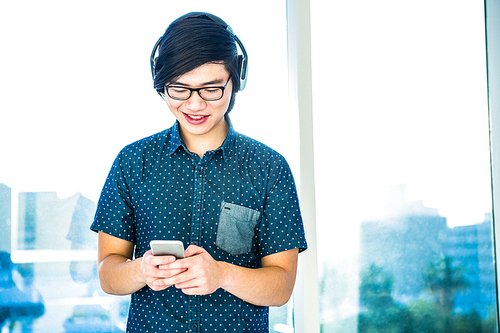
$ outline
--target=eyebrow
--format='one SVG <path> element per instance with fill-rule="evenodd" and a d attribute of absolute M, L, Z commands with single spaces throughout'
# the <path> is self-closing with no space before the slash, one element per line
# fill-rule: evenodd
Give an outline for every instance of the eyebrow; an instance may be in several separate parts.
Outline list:
<path fill-rule="evenodd" d="M 198 86 L 204 86 L 216 84 L 225 84 L 224 79 L 214 79 L 216 80 L 209 81 L 204 83 Z M 191 86 L 189 85 L 181 82 L 175 81 L 171 83 L 168 85 L 173 85 L 189 87 Z"/>

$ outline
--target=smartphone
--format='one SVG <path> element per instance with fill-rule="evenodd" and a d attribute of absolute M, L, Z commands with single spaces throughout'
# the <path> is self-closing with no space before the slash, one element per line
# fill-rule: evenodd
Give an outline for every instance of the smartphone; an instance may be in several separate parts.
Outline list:
<path fill-rule="evenodd" d="M 152 250 L 153 255 L 157 256 L 166 255 L 171 255 L 176 257 L 177 259 L 181 259 L 185 257 L 184 250 L 184 246 L 182 241 L 176 240 L 153 240 L 149 243 Z"/>

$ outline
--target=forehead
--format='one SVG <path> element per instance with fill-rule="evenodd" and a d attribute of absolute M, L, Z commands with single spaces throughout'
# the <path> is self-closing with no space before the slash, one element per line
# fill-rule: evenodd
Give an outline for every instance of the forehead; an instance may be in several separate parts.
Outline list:
<path fill-rule="evenodd" d="M 179 84 L 189 86 L 199 86 L 209 84 L 217 84 L 221 83 L 223 84 L 228 80 L 229 74 L 225 68 L 224 64 L 214 63 L 208 63 L 194 69 L 180 76 L 173 80 L 172 84 Z"/>

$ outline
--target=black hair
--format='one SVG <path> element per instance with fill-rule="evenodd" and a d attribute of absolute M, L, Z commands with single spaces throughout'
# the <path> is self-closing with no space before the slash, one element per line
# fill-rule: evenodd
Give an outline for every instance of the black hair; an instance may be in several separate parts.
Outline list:
<path fill-rule="evenodd" d="M 234 105 L 236 93 L 240 87 L 240 60 L 235 42 L 234 36 L 220 24 L 213 21 L 204 15 L 199 17 L 191 17 L 174 21 L 167 29 L 162 37 L 158 50 L 158 55 L 155 65 L 155 72 L 154 87 L 158 93 L 163 94 L 165 85 L 174 81 L 179 77 L 207 63 L 222 63 L 230 75 L 233 85 L 231 99 L 227 112 L 231 111 Z"/>

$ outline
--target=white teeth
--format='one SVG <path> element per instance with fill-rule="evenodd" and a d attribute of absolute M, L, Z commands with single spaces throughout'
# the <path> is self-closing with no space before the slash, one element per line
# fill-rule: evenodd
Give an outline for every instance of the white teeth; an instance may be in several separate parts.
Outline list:
<path fill-rule="evenodd" d="M 188 115 L 191 119 L 198 120 L 199 120 L 205 117 L 203 116 L 196 116 Z"/>

